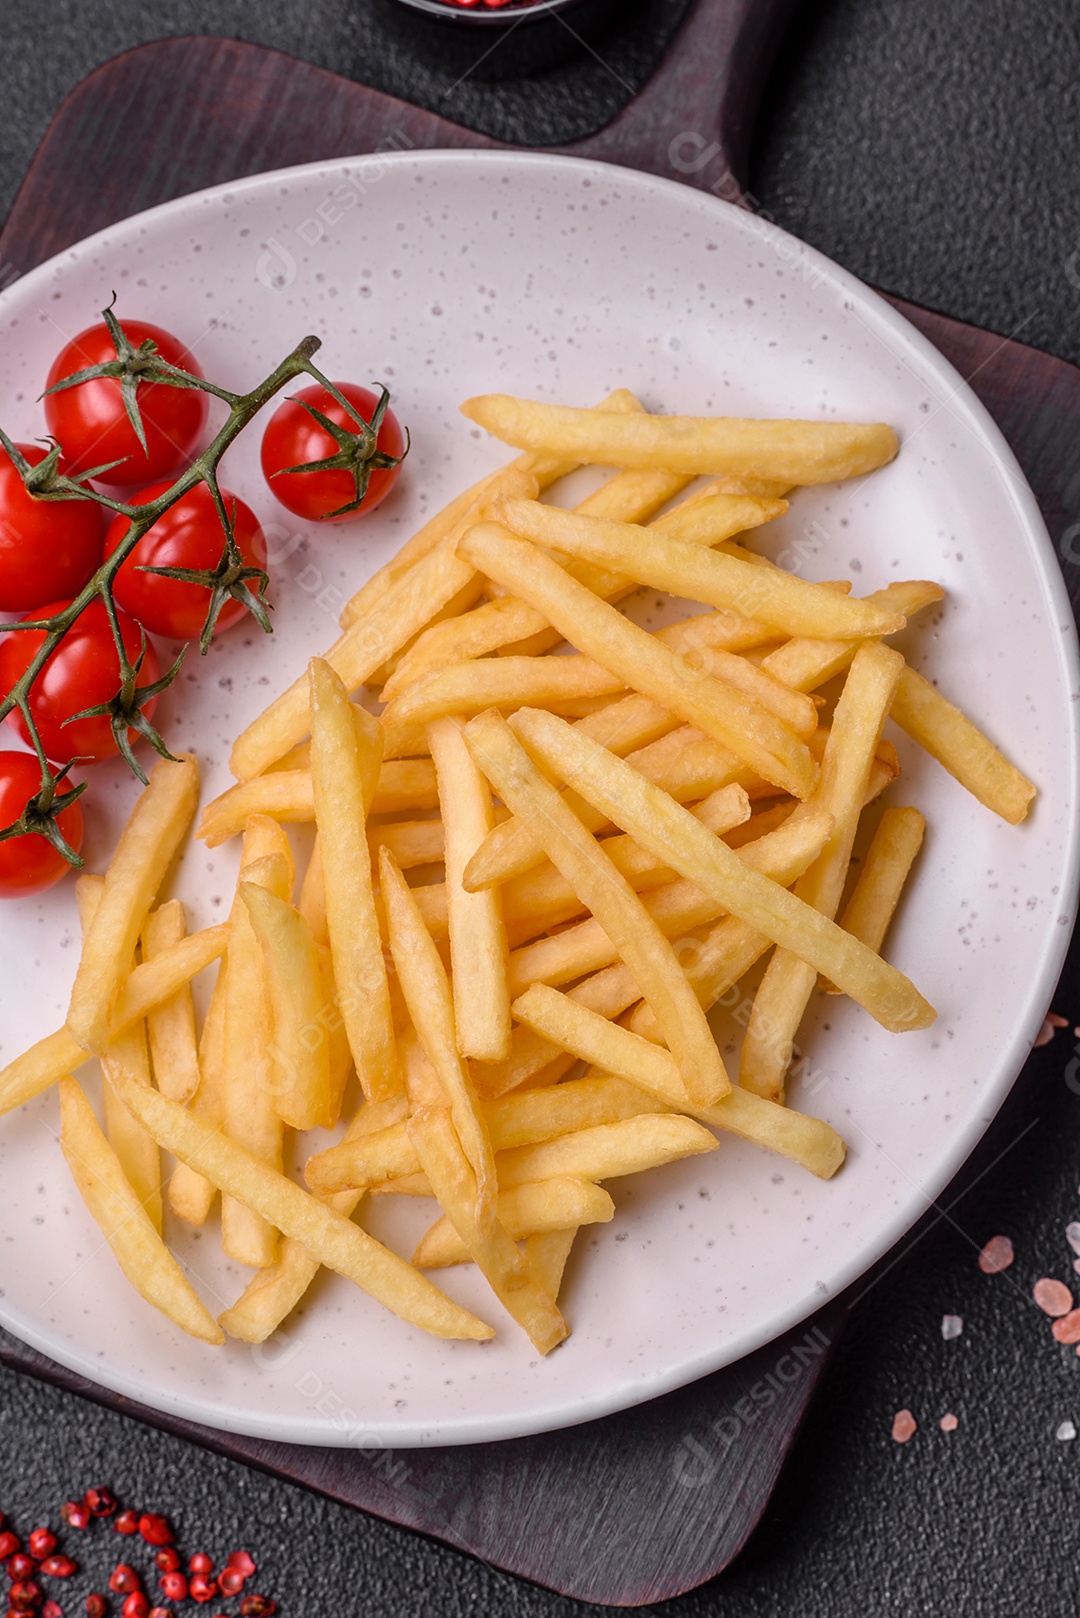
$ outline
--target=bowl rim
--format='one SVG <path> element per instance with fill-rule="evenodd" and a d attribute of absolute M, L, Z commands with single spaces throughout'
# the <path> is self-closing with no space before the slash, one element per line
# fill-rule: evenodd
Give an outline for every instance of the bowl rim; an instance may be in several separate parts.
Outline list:
<path fill-rule="evenodd" d="M 466 7 L 455 4 L 453 0 L 395 0 L 395 3 L 411 11 L 444 23 L 476 27 L 503 28 L 515 27 L 521 23 L 535 23 L 581 7 L 586 0 L 509 0 L 497 7 L 492 7 L 480 1 L 478 5 Z"/>

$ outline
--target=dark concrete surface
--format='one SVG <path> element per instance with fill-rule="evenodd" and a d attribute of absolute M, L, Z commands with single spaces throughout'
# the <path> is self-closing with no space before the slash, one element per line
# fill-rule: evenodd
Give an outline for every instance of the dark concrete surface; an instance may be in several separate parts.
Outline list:
<path fill-rule="evenodd" d="M 1069 1030 L 1037 1057 L 957 1189 L 856 1303 L 851 1325 L 761 1529 L 734 1567 L 713 1585 L 657 1610 L 676 1615 L 950 1618 L 1067 1618 L 1080 1602 L 1080 1441 L 1056 1438 L 1062 1422 L 1080 1423 L 1080 1360 L 1054 1342 L 1029 1293 L 1039 1275 L 1071 1276 L 1063 1228 L 1080 1214 L 1080 1110 Z M 822 0 L 807 4 L 785 47 L 766 99 L 751 188 L 777 219 L 870 281 L 924 303 L 1080 361 L 1080 188 L 1080 9 L 1063 0 Z M 586 1609 L 30 1381 L 0 1374 L 0 1508 L 28 1529 L 74 1490 L 99 1482 L 182 1523 L 185 1544 L 219 1554 L 244 1542 L 264 1564 L 259 1580 L 287 1615 L 569 1615 Z M 120 49 L 167 32 L 212 31 L 262 41 L 413 98 L 502 136 L 529 141 L 571 137 L 603 122 L 636 81 L 681 10 L 680 0 L 655 0 L 604 54 L 526 84 L 454 86 L 432 69 L 415 70 L 372 5 L 326 0 L 270 8 L 248 0 L 185 0 L 155 7 L 137 0 L 7 0 L 0 53 L 0 213 L 5 209 L 59 98 L 89 69 Z M 1013 1238 L 1018 1262 L 993 1280 L 978 1273 L 976 1250 L 998 1231 Z M 889 1438 L 892 1415 L 908 1405 L 921 1423 L 915 1440 L 901 1448 Z M 1074 975 L 1059 989 L 1056 1008 L 1080 1021 L 1080 987 Z M 88 1563 L 104 1570 L 116 1539 L 100 1533 L 86 1547 Z M 945 1313 L 964 1317 L 963 1336 L 944 1343 L 939 1325 Z M 960 1422 L 951 1435 L 937 1429 L 947 1410 Z"/>

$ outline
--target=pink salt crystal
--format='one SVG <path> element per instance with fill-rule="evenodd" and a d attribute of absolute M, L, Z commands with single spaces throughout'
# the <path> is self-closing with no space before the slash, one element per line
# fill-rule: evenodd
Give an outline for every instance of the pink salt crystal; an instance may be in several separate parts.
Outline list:
<path fill-rule="evenodd" d="M 1036 1303 L 1043 1312 L 1052 1317 L 1063 1317 L 1073 1310 L 1074 1302 L 1071 1292 L 1064 1283 L 1045 1277 L 1037 1281 L 1033 1289 L 1033 1296 Z"/>
<path fill-rule="evenodd" d="M 1036 1048 L 1049 1044 L 1054 1037 L 1056 1029 L 1068 1027 L 1068 1020 L 1052 1012 L 1047 1014 L 1039 1033 L 1034 1042 Z"/>
<path fill-rule="evenodd" d="M 1072 1309 L 1065 1315 L 1054 1320 L 1051 1330 L 1054 1337 L 1059 1343 L 1068 1344 L 1075 1344 L 1080 1343 L 1080 1309 Z"/>
<path fill-rule="evenodd" d="M 1080 1255 L 1080 1222 L 1069 1222 L 1065 1229 L 1065 1236 L 1069 1245 L 1076 1254 Z"/>
<path fill-rule="evenodd" d="M 917 1430 L 917 1424 L 910 1410 L 904 1408 L 897 1412 L 894 1418 L 891 1431 L 892 1438 L 899 1443 L 907 1443 Z"/>
<path fill-rule="evenodd" d="M 1011 1266 L 1015 1257 L 1013 1245 L 1009 1238 L 1002 1236 L 995 1236 L 989 1240 L 979 1254 L 978 1262 L 980 1270 L 986 1274 L 997 1274 Z"/>
<path fill-rule="evenodd" d="M 1078 1258 L 1073 1260 L 1073 1266 L 1075 1271 L 1080 1275 L 1080 1258 Z"/>
<path fill-rule="evenodd" d="M 939 1425 L 942 1432 L 952 1432 L 956 1430 L 958 1426 L 958 1418 L 951 1412 L 944 1415 L 941 1419 Z"/>
<path fill-rule="evenodd" d="M 960 1336 L 963 1330 L 963 1321 L 961 1317 L 954 1315 L 946 1315 L 942 1317 L 941 1331 L 944 1341 L 952 1340 Z"/>

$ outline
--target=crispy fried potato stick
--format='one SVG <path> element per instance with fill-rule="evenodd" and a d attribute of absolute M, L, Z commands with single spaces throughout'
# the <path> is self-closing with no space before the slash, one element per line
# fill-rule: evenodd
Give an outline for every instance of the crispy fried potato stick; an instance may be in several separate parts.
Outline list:
<path fill-rule="evenodd" d="M 406 1125 L 425 1175 L 445 1213 L 468 1252 L 511 1317 L 522 1327 L 538 1352 L 545 1355 L 569 1335 L 565 1321 L 492 1209 L 492 1217 L 483 1223 L 479 1217 L 480 1199 L 475 1175 L 458 1137 L 448 1108 L 428 1107 L 414 1113 Z"/>
<path fill-rule="evenodd" d="M 879 954 L 912 865 L 921 847 L 925 830 L 925 820 L 918 810 L 910 807 L 887 807 L 884 812 L 864 858 L 857 880 L 840 920 L 841 926 Z M 831 993 L 837 992 L 830 983 L 821 986 Z"/>
<path fill-rule="evenodd" d="M 195 1293 L 146 1212 L 100 1128 L 87 1097 L 76 1080 L 65 1076 L 60 1082 L 61 1122 L 60 1147 L 84 1202 L 103 1233 L 122 1271 L 141 1296 L 189 1335 L 214 1346 L 224 1343 L 224 1334 Z"/>
<path fill-rule="evenodd" d="M 313 658 L 310 669 L 312 724 L 312 777 L 325 882 L 329 936 L 340 1005 L 358 1075 L 369 1101 L 384 1101 L 402 1088 L 403 1078 L 396 1045 L 389 989 L 374 898 L 371 863 L 364 816 L 380 772 L 380 727 L 369 715 L 367 745 L 363 747 L 342 681 L 324 661 Z"/>
<path fill-rule="evenodd" d="M 504 441 L 535 452 L 573 456 L 589 464 L 666 468 L 694 475 L 705 473 L 749 477 L 790 485 L 818 484 L 866 474 L 891 461 L 899 451 L 896 434 L 888 425 L 730 418 L 632 415 L 622 418 L 608 417 L 597 411 L 522 400 L 501 394 L 489 394 L 466 400 L 461 413 Z"/>
<path fill-rule="evenodd" d="M 179 1102 L 188 1101 L 198 1088 L 199 1072 L 194 1003 L 189 984 L 184 984 L 174 995 L 151 1010 L 147 1017 L 147 1031 L 155 1082 L 162 1093 Z M 142 950 L 144 961 L 150 961 L 188 937 L 184 905 L 178 900 L 171 900 L 149 913 L 143 929 Z"/>
<path fill-rule="evenodd" d="M 565 779 L 570 775 L 579 791 L 617 823 L 734 914 L 748 921 L 830 978 L 892 1032 L 927 1027 L 936 1014 L 907 978 L 802 900 L 754 870 L 665 793 L 650 784 L 624 762 L 580 736 L 556 717 L 536 710 L 520 710 L 514 725 L 534 753 Z"/>
<path fill-rule="evenodd" d="M 639 581 L 684 597 L 735 611 L 768 624 L 781 634 L 831 638 L 888 635 L 904 627 L 903 616 L 776 568 L 764 568 L 651 527 L 606 522 L 530 501 L 506 500 L 499 508 L 501 517 L 518 535 L 539 545 L 551 545 L 598 564 L 624 567 Z"/>
<path fill-rule="evenodd" d="M 478 716 L 465 729 L 466 740 L 474 758 L 510 810 L 529 823 L 530 831 L 586 904 L 631 971 L 665 1031 L 665 1037 L 684 1074 L 689 1092 L 702 1104 L 720 1099 L 729 1085 L 724 1066 L 699 1005 L 687 983 L 671 947 L 630 886 L 527 755 L 504 720 L 494 712 Z"/>
<path fill-rule="evenodd" d="M 221 1325 L 230 1336 L 252 1343 L 264 1342 L 300 1302 L 321 1268 L 320 1261 L 301 1243 L 288 1236 L 282 1243 L 280 1256 L 276 1264 L 255 1274 L 237 1301 L 219 1317 Z M 403 1121 L 407 1114 L 407 1101 L 403 1094 L 384 1103 L 363 1103 L 343 1138 L 343 1143 Z M 353 1214 L 364 1193 L 350 1191 L 325 1199 L 333 1211 L 347 1218 Z"/>
<path fill-rule="evenodd" d="M 113 1014 L 110 1037 L 121 1033 L 125 1028 L 145 1017 L 153 1006 L 170 997 L 182 985 L 224 954 L 228 939 L 228 928 L 224 924 L 197 932 L 158 957 L 135 968 L 123 986 Z M 65 1028 L 44 1037 L 0 1071 L 0 1115 L 36 1097 L 90 1058 Z"/>
<path fill-rule="evenodd" d="M 831 1178 L 845 1159 L 844 1141 L 828 1124 L 743 1091 L 738 1086 L 713 1107 L 697 1109 L 688 1100 L 677 1067 L 667 1051 L 587 1009 L 556 990 L 536 984 L 514 1003 L 515 1016 L 538 1032 L 592 1065 L 599 1072 L 617 1074 L 679 1112 L 690 1112 L 701 1121 L 793 1159 L 821 1178 Z"/>
<path fill-rule="evenodd" d="M 466 1062 L 460 1054 L 450 984 L 435 945 L 428 932 L 407 884 L 386 849 L 380 856 L 380 880 L 387 916 L 390 948 L 398 979 L 418 1040 L 439 1082 L 442 1103 L 451 1109 L 455 1130 L 475 1180 L 479 1200 L 475 1213 L 478 1226 L 486 1230 L 493 1224 L 498 1190 L 491 1144 Z"/>
<path fill-rule="evenodd" d="M 104 891 L 85 939 L 70 1002 L 67 1025 L 74 1039 L 85 1049 L 100 1054 L 108 1040 L 113 1012 L 150 906 L 197 807 L 198 771 L 194 758 L 184 757 L 178 762 L 163 758 L 156 763 L 125 827 L 106 874 Z"/>
<path fill-rule="evenodd" d="M 1018 824 L 1026 817 L 1037 788 L 1013 766 L 957 707 L 947 701 L 924 677 L 907 667 L 901 676 L 892 705 L 891 718 L 983 804 L 1011 824 Z"/>
<path fill-rule="evenodd" d="M 802 798 L 810 794 L 817 771 L 805 743 L 779 722 L 773 714 L 724 681 L 686 667 L 670 649 L 589 592 L 542 552 L 489 522 L 469 530 L 460 543 L 461 552 L 485 572 L 538 606 L 567 640 L 644 695 L 649 696 L 720 742 L 771 783 Z"/>
<path fill-rule="evenodd" d="M 464 1057 L 491 1062 L 503 1059 L 509 1054 L 511 1023 L 506 972 L 508 951 L 502 911 L 502 896 L 496 889 L 474 894 L 462 886 L 464 868 L 495 823 L 490 787 L 472 759 L 464 740 L 461 721 L 451 716 L 434 720 L 427 729 L 438 778 L 445 840 L 446 889 L 455 1021 L 459 1051 Z"/>
<path fill-rule="evenodd" d="M 319 1262 L 341 1274 L 395 1314 L 436 1336 L 485 1340 L 493 1336 L 492 1330 L 445 1296 L 414 1269 L 342 1215 L 324 1205 L 291 1180 L 273 1170 L 178 1105 L 124 1075 L 120 1091 L 133 1112 L 163 1146 L 216 1184 L 223 1193 L 242 1203 L 289 1238 L 301 1243 Z"/>
<path fill-rule="evenodd" d="M 614 1217 L 614 1204 L 608 1192 L 588 1181 L 564 1176 L 516 1187 L 500 1194 L 498 1206 L 499 1221 L 512 1239 L 518 1240 L 541 1234 L 574 1232 L 581 1226 L 598 1223 L 609 1223 Z M 417 1268 L 434 1268 L 469 1262 L 471 1255 L 445 1213 L 428 1229 L 414 1252 L 412 1261 Z"/>

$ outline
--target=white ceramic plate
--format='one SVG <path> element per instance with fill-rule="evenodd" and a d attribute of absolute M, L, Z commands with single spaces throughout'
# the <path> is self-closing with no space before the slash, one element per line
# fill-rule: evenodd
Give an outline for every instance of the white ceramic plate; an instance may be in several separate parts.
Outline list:
<path fill-rule="evenodd" d="M 581 1238 L 567 1283 L 572 1340 L 542 1363 L 468 1270 L 442 1272 L 448 1290 L 500 1326 L 492 1345 L 443 1344 L 415 1333 L 335 1277 L 320 1280 L 302 1314 L 265 1348 L 212 1350 L 183 1338 L 129 1291 L 72 1188 L 55 1144 L 56 1098 L 48 1095 L 0 1125 L 3 1258 L 0 1322 L 54 1359 L 145 1404 L 217 1427 L 307 1444 L 404 1446 L 479 1441 L 556 1428 L 618 1410 L 704 1375 L 780 1334 L 860 1274 L 912 1225 L 969 1153 L 1018 1073 L 1054 988 L 1072 923 L 1077 865 L 1077 656 L 1071 612 L 1036 504 L 1001 436 L 960 378 L 910 325 L 843 271 L 763 222 L 682 186 L 562 157 L 424 152 L 264 175 L 158 208 L 96 236 L 26 276 L 0 298 L 0 423 L 19 437 L 42 431 L 36 396 L 60 340 L 90 322 L 116 288 L 120 312 L 156 320 L 192 340 L 210 377 L 249 386 L 310 330 L 325 336 L 321 361 L 332 377 L 388 381 L 415 445 L 398 493 L 367 523 L 315 531 L 276 508 L 257 475 L 257 431 L 229 454 L 226 478 L 277 525 L 276 635 L 235 631 L 184 676 L 163 710 L 171 742 L 199 751 L 207 797 L 226 786 L 229 740 L 333 636 L 340 601 L 449 496 L 506 457 L 456 412 L 465 395 L 496 389 L 585 404 L 621 383 L 664 411 L 889 420 L 903 439 L 898 462 L 865 482 L 801 493 L 767 542 L 811 578 L 853 577 L 860 592 L 905 576 L 938 578 L 950 592 L 943 612 L 907 638 L 911 655 L 1013 754 L 1042 790 L 1032 818 L 1019 830 L 996 821 L 928 760 L 901 744 L 906 774 L 891 799 L 920 805 L 930 823 L 918 879 L 890 941 L 890 953 L 941 1011 L 930 1031 L 890 1037 L 846 1000 L 822 1003 L 803 1043 L 812 1071 L 792 1100 L 836 1124 L 850 1143 L 847 1165 L 831 1185 L 728 1137 L 715 1154 L 615 1186 L 617 1220 Z M 41 899 L 2 908 L 2 1058 L 61 1022 L 77 947 L 71 884 Z M 193 846 L 177 884 L 197 925 L 220 919 L 231 891 L 236 853 Z M 214 1233 L 169 1232 L 211 1305 L 231 1301 L 247 1278 L 218 1257 Z M 135 785 L 110 767 L 89 802 L 89 866 L 102 867 Z M 426 1204 L 380 1206 L 369 1226 L 405 1253 L 428 1216 Z"/>

